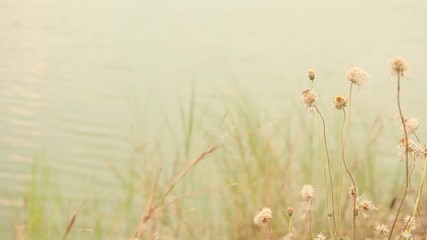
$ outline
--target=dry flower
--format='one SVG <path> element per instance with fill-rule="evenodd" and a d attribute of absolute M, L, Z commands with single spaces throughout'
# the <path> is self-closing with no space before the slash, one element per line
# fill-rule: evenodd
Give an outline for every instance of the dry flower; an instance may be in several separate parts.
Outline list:
<path fill-rule="evenodd" d="M 302 197 L 308 202 L 309 200 L 313 198 L 315 190 L 314 192 L 314 190 L 312 186 L 312 185 L 307 184 L 305 185 L 304 185 L 300 192 Z"/>
<path fill-rule="evenodd" d="M 336 96 L 335 97 L 333 102 L 335 109 L 340 110 L 344 109 L 347 105 L 348 100 L 347 98 L 343 96 L 338 95 Z"/>
<path fill-rule="evenodd" d="M 357 201 L 357 205 L 360 210 L 362 210 L 363 216 L 364 218 L 368 218 L 369 217 L 371 212 L 378 209 L 374 206 L 374 204 L 369 200 L 363 199 L 359 197 Z"/>
<path fill-rule="evenodd" d="M 409 118 L 404 120 L 404 124 L 406 129 L 407 134 L 413 134 L 418 129 L 419 125 L 420 124 L 418 119 L 414 118 Z M 401 129 L 403 134 L 404 133 L 404 129 L 402 124 Z"/>
<path fill-rule="evenodd" d="M 404 58 L 400 57 L 394 57 L 392 60 L 391 58 L 390 65 L 393 73 L 397 75 L 403 76 L 404 72 L 408 69 L 406 60 Z"/>
<path fill-rule="evenodd" d="M 411 230 L 411 231 L 415 230 L 418 221 L 417 218 L 409 216 L 410 215 L 408 215 L 404 217 L 404 222 L 406 226 L 407 224 L 407 229 Z"/>
<path fill-rule="evenodd" d="M 353 66 L 349 68 L 346 73 L 347 77 L 348 80 L 360 87 L 365 87 L 367 84 L 370 78 L 368 74 L 361 68 L 356 66 Z"/>
<path fill-rule="evenodd" d="M 381 234 L 386 235 L 389 231 L 388 226 L 384 224 L 377 224 L 377 225 L 374 230 L 380 233 Z"/>
<path fill-rule="evenodd" d="M 263 208 L 258 211 L 253 219 L 254 224 L 258 226 L 260 226 L 264 224 L 267 224 L 272 218 L 272 212 L 270 208 Z"/>
<path fill-rule="evenodd" d="M 310 108 L 314 106 L 316 102 L 316 92 L 313 90 L 306 90 L 302 92 L 301 97 L 302 102 L 308 107 L 306 108 Z"/>

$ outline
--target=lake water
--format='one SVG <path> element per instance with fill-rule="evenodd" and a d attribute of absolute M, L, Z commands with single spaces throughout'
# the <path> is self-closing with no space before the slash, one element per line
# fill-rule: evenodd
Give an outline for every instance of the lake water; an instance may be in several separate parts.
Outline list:
<path fill-rule="evenodd" d="M 164 1 L 160 0 L 88 1 L 19 0 L 15 1 L 0 0 L 0 215 L 4 216 L 10 207 L 22 206 L 24 188 L 29 180 L 33 161 L 47 161 L 57 175 L 62 177 L 61 187 L 74 197 L 81 197 L 100 186 L 116 186 L 106 163 L 113 163 L 119 166 L 132 157 L 137 148 L 156 138 L 165 145 L 164 149 L 175 147 L 165 126 L 165 119 L 171 122 L 179 122 L 179 98 L 187 103 L 193 84 L 196 90 L 196 107 L 208 106 L 221 114 L 225 99 L 238 99 L 242 90 L 274 120 L 303 106 L 294 106 L 302 90 L 307 87 L 306 73 L 311 67 L 316 70 L 319 91 L 329 98 L 338 93 L 347 93 L 348 84 L 345 79 L 345 69 L 352 64 L 360 65 L 371 74 L 372 82 L 367 90 L 356 91 L 355 113 L 367 114 L 372 119 L 378 115 L 387 121 L 395 115 L 395 83 L 388 67 L 388 60 L 395 55 L 403 55 L 409 62 L 409 70 L 404 85 L 403 105 L 408 115 L 418 117 L 422 123 L 427 123 L 426 68 L 427 38 L 426 21 L 427 1 L 373 1 L 369 0 L 355 1 L 222 0 L 211 1 L 203 0 Z M 109 193 L 99 189 L 100 196 Z M 427 133 L 422 125 L 421 133 Z"/>

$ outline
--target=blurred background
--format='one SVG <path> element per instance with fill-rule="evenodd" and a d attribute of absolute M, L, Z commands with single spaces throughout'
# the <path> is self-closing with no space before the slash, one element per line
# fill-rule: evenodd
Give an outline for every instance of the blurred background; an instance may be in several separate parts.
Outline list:
<path fill-rule="evenodd" d="M 311 85 L 307 78 L 307 70 L 316 70 L 316 87 L 325 115 L 332 115 L 331 128 L 340 118 L 332 110 L 331 99 L 336 94 L 349 95 L 345 71 L 351 65 L 361 66 L 371 75 L 371 84 L 365 89 L 354 89 L 354 139 L 376 122 L 381 122 L 382 135 L 378 149 L 392 166 L 399 133 L 395 100 L 396 82 L 387 63 L 392 56 L 402 56 L 408 60 L 409 69 L 402 84 L 402 102 L 405 116 L 420 118 L 420 136 L 427 134 L 426 90 L 427 68 L 424 56 L 427 52 L 426 1 L 377 1 L 361 0 L 357 1 L 223 0 L 210 1 L 206 0 L 159 1 L 147 0 L 106 1 L 0 0 L 0 227 L 5 240 L 13 233 L 12 226 L 25 220 L 21 212 L 29 200 L 28 190 L 40 172 L 49 173 L 46 185 L 54 185 L 56 190 L 45 195 L 47 199 L 60 195 L 61 203 L 67 211 L 56 213 L 65 223 L 82 200 L 108 202 L 106 209 L 124 191 L 116 172 L 130 171 L 130 161 L 138 161 L 148 147 L 156 156 L 142 163 L 139 174 L 150 174 L 148 161 L 161 162 L 165 168 L 182 153 L 182 160 L 201 152 L 200 142 L 211 143 L 204 137 L 207 131 L 220 136 L 228 130 L 218 130 L 230 117 L 230 106 L 235 103 L 250 109 L 259 121 L 258 127 L 274 125 L 283 131 L 306 117 L 305 110 L 299 99 L 300 93 Z M 187 146 L 189 121 L 186 116 L 194 117 L 196 126 L 192 129 L 192 147 Z M 207 168 L 202 173 L 217 176 Z M 136 212 L 140 214 L 144 208 L 138 207 Z M 44 166 L 42 171 L 34 166 Z"/>

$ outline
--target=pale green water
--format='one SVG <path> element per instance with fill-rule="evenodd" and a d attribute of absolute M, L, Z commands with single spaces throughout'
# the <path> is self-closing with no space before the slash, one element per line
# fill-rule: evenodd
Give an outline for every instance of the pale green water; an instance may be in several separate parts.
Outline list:
<path fill-rule="evenodd" d="M 427 122 L 426 89 L 427 70 L 425 56 L 427 50 L 426 1 L 286 1 L 282 0 L 153 1 L 11 1 L 1 0 L 0 5 L 0 158 L 0 213 L 11 206 L 20 206 L 22 202 L 22 190 L 28 180 L 31 163 L 42 154 L 62 179 L 61 186 L 68 194 L 79 198 L 94 190 L 100 195 L 109 194 L 96 186 L 116 186 L 105 162 L 113 162 L 119 165 L 134 154 L 135 147 L 150 143 L 152 138 L 161 139 L 167 150 L 173 141 L 165 128 L 164 115 L 172 122 L 179 122 L 178 95 L 187 101 L 192 81 L 197 86 L 196 106 L 207 105 L 222 115 L 224 99 L 239 98 L 236 89 L 244 89 L 259 107 L 270 113 L 272 119 L 281 118 L 284 112 L 292 112 L 299 94 L 307 86 L 306 73 L 309 68 L 316 68 L 321 90 L 327 98 L 347 90 L 344 73 L 350 64 L 362 65 L 372 76 L 372 83 L 366 91 L 357 91 L 358 102 L 355 106 L 355 115 L 364 113 L 370 123 L 378 114 L 390 125 L 388 121 L 396 111 L 394 101 L 395 84 L 388 68 L 388 59 L 395 55 L 403 55 L 410 64 L 403 100 L 407 115 L 418 117 L 422 123 Z"/>

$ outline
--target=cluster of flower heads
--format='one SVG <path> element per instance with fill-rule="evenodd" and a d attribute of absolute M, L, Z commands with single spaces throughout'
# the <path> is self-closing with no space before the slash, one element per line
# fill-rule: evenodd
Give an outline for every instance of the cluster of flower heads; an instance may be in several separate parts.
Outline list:
<path fill-rule="evenodd" d="M 418 119 L 414 118 L 409 118 L 404 120 L 401 129 L 403 137 L 399 141 L 400 156 L 403 157 L 407 152 L 423 158 L 427 158 L 427 146 L 416 142 L 404 136 L 415 135 L 416 138 L 416 131 L 420 125 Z M 365 219 L 370 217 L 372 212 L 378 208 L 369 200 L 359 195 L 357 187 L 351 186 L 349 189 L 349 194 L 356 199 L 356 214 L 361 213 Z M 352 66 L 347 69 L 346 74 L 347 79 L 353 84 L 359 87 L 366 87 L 370 80 L 370 75 L 361 68 L 357 66 Z M 305 202 L 302 203 L 303 219 L 312 209 L 312 202 L 315 191 L 311 185 L 305 184 L 301 190 L 300 193 Z M 306 106 L 308 110 L 313 111 L 316 107 L 317 96 L 315 90 L 311 89 L 307 89 L 302 92 L 301 96 L 301 100 Z M 406 60 L 400 57 L 395 57 L 390 62 L 390 66 L 393 74 L 402 77 L 408 68 Z M 256 214 L 253 220 L 254 224 L 260 226 L 268 224 L 272 218 L 272 212 L 270 208 L 261 208 Z M 406 216 L 403 221 L 405 225 L 404 231 L 402 233 L 402 238 L 409 239 L 413 237 L 412 233 L 415 229 L 417 224 L 417 219 L 411 216 Z M 346 96 L 338 95 L 333 98 L 333 107 L 338 110 L 342 110 L 346 108 L 349 100 Z M 375 226 L 374 231 L 383 235 L 387 235 L 390 231 L 388 225 L 380 223 Z M 314 81 L 315 77 L 315 70 L 309 70 L 307 75 L 309 80 Z M 327 236 L 319 232 L 314 238 L 314 240 L 326 240 Z M 291 232 L 282 239 L 287 240 L 293 239 L 294 234 Z M 288 208 L 286 212 L 290 219 L 293 214 L 293 208 Z"/>
<path fill-rule="evenodd" d="M 427 156 L 427 147 L 420 143 L 411 139 L 412 136 L 415 136 L 415 139 L 417 139 L 416 132 L 420 124 L 418 119 L 414 118 L 408 118 L 404 119 L 403 123 L 400 128 L 402 133 L 402 136 L 398 143 L 398 156 L 400 160 L 404 159 L 406 156 L 406 154 L 411 155 L 413 154 L 414 157 L 418 157 L 424 160 Z M 404 134 L 406 130 L 406 135 Z"/>
<path fill-rule="evenodd" d="M 407 142 L 405 137 L 403 137 L 399 140 L 398 145 L 398 156 L 400 160 L 404 159 L 406 156 L 406 154 L 410 155 L 411 153 L 415 157 L 422 158 L 420 159 L 425 159 L 427 156 L 427 146 L 424 145 L 420 143 L 416 142 L 411 139 L 409 139 L 409 137 Z"/>
<path fill-rule="evenodd" d="M 370 77 L 362 68 L 356 66 L 352 66 L 348 68 L 346 74 L 347 78 L 351 83 L 356 85 L 360 87 L 365 87 L 369 83 Z M 307 89 L 302 92 L 301 96 L 301 100 L 306 106 L 308 110 L 313 111 L 316 105 L 317 96 L 315 90 L 311 89 Z M 348 98 L 341 95 L 336 95 L 333 100 L 333 107 L 338 110 L 343 110 L 347 106 L 348 102 Z M 314 70 L 308 70 L 308 77 L 312 82 L 315 78 L 315 74 Z"/>

